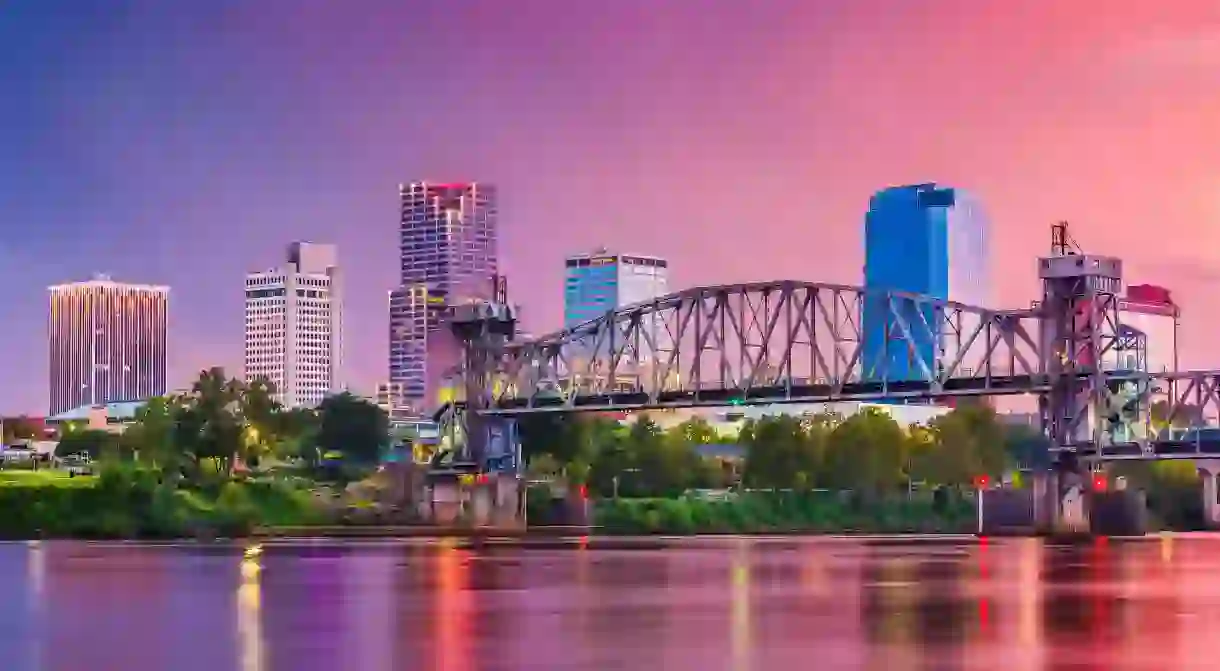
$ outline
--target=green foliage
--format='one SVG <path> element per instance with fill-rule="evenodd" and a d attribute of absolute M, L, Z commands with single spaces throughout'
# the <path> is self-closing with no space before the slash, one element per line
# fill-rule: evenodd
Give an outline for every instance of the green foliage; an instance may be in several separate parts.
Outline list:
<path fill-rule="evenodd" d="M 83 429 L 67 433 L 60 438 L 55 450 L 56 456 L 61 457 L 80 453 L 87 454 L 93 459 L 99 459 L 105 456 L 118 455 L 120 441 L 118 435 L 103 430 L 89 429 Z"/>
<path fill-rule="evenodd" d="M 969 532 L 975 519 L 973 505 L 960 499 L 943 511 L 935 511 L 930 497 L 880 499 L 865 506 L 856 505 L 837 495 L 819 492 L 746 493 L 728 501 L 707 501 L 695 499 L 661 499 L 653 498 L 600 500 L 594 511 L 594 522 L 601 532 L 612 534 L 673 534 L 839 532 L 884 533 L 936 533 Z"/>
<path fill-rule="evenodd" d="M 881 409 L 869 408 L 846 418 L 833 413 L 767 416 L 744 421 L 735 442 L 744 450 L 744 459 L 738 464 L 700 456 L 696 446 L 728 442 L 700 417 L 664 429 L 644 415 L 628 426 L 598 416 L 546 414 L 522 420 L 522 444 L 533 474 L 539 477 L 566 477 L 570 483 L 587 483 L 594 496 L 607 497 L 674 497 L 690 489 L 718 489 L 735 485 L 734 473 L 741 473 L 741 485 L 748 489 L 806 491 L 812 489 L 851 490 L 866 498 L 880 498 L 912 487 L 967 486 L 980 474 L 997 478 L 1015 462 L 1046 460 L 1045 440 L 1005 427 L 991 408 L 981 404 L 965 404 L 924 426 L 903 427 Z"/>
<path fill-rule="evenodd" d="M 323 451 L 337 451 L 342 453 L 346 459 L 358 464 L 373 464 L 378 461 L 382 448 L 389 443 L 389 420 L 384 410 L 374 404 L 346 392 L 325 399 L 319 408 L 320 422 L 317 437 L 317 447 Z"/>
<path fill-rule="evenodd" d="M 227 482 L 214 489 L 183 489 L 163 480 L 157 470 L 129 463 L 109 463 L 98 478 L 72 478 L 73 486 L 58 486 L 49 482 L 0 480 L 0 506 L 11 513 L 0 517 L 0 538 L 17 539 L 45 537 L 116 538 L 170 538 L 204 535 L 236 536 L 248 534 L 256 525 L 306 524 L 319 521 L 324 515 L 308 493 L 285 483 L 251 482 Z"/>

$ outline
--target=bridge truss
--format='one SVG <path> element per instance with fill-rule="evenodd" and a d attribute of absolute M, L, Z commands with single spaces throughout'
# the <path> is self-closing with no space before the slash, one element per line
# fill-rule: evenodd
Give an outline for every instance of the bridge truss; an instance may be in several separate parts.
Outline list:
<path fill-rule="evenodd" d="M 604 410 L 722 405 L 730 402 L 783 403 L 934 398 L 1036 392 L 1040 369 L 1037 312 L 991 310 L 897 292 L 869 293 L 857 287 L 789 281 L 695 288 L 610 312 L 601 317 L 530 342 L 509 344 L 498 361 L 486 408 L 499 413 L 581 409 Z"/>
<path fill-rule="evenodd" d="M 1058 448 L 1101 456 L 1141 458 L 1165 449 L 1175 453 L 1207 450 L 1207 442 L 1187 430 L 1171 431 L 1166 426 L 1214 424 L 1220 404 L 1220 372 L 1149 374 L 1123 369 L 1123 350 L 1129 346 L 1117 321 L 1116 302 L 1094 293 L 1067 306 L 1048 301 L 1025 310 L 996 310 L 900 292 L 877 292 L 851 286 L 790 281 L 698 287 L 609 312 L 594 320 L 526 342 L 510 342 L 483 356 L 477 385 L 466 384 L 464 404 L 486 415 L 508 416 L 543 412 L 623 410 L 756 404 L 829 403 L 841 401 L 929 401 L 950 403 L 960 397 L 1031 394 L 1041 398 L 1042 424 Z"/>

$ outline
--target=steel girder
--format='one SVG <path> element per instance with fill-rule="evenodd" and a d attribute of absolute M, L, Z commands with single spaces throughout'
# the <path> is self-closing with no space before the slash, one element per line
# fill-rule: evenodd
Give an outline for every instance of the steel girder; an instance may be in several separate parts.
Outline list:
<path fill-rule="evenodd" d="M 1150 459 L 1206 457 L 1220 457 L 1220 371 L 1193 371 L 1150 374 L 1111 372 L 1106 374 L 1108 381 L 1107 414 L 1103 417 L 1102 440 L 1096 444 L 1092 442 L 1070 446 L 1073 450 L 1105 459 Z"/>
<path fill-rule="evenodd" d="M 1039 342 L 1039 314 L 1034 310 L 1000 311 L 901 292 L 875 292 L 852 286 L 786 281 L 694 288 L 609 312 L 596 319 L 528 342 L 508 344 L 492 373 L 484 412 L 506 414 L 544 410 L 660 408 L 717 405 L 736 402 L 817 402 L 1033 393 L 1047 390 L 1045 365 Z"/>

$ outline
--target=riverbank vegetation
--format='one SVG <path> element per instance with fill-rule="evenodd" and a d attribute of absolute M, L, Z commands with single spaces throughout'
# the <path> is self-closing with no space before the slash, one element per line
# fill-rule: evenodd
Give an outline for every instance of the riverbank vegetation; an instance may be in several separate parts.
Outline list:
<path fill-rule="evenodd" d="M 828 412 L 799 416 L 769 416 L 741 421 L 737 436 L 719 434 L 707 421 L 699 417 L 676 423 L 663 430 L 654 419 L 644 415 L 625 426 L 616 420 L 593 416 L 544 416 L 523 420 L 521 432 L 532 477 L 561 479 L 585 486 L 600 498 L 675 497 L 689 490 L 738 488 L 756 490 L 821 490 L 852 491 L 863 497 L 880 498 L 939 487 L 968 488 L 981 476 L 998 479 L 1016 467 L 1050 460 L 1040 436 L 1028 428 L 1004 426 L 992 409 L 982 405 L 967 405 L 931 420 L 927 425 L 902 426 L 887 413 L 870 407 L 848 417 Z"/>
<path fill-rule="evenodd" d="M 617 418 L 592 415 L 544 415 L 522 419 L 521 431 L 532 478 L 584 487 L 594 501 L 594 522 L 604 530 L 617 533 L 694 532 L 849 531 L 873 532 L 970 531 L 976 527 L 971 491 L 980 480 L 1022 486 L 1022 471 L 1047 467 L 1052 462 L 1046 440 L 1032 427 L 1008 424 L 987 405 L 968 402 L 923 424 L 903 426 L 881 409 L 867 408 L 849 417 L 827 412 L 798 416 L 766 416 L 741 421 L 736 436 L 719 433 L 706 421 L 697 417 L 662 427 L 647 415 L 623 425 Z M 1202 527 L 1198 477 L 1190 463 L 1114 464 L 1111 474 L 1146 492 L 1153 524 L 1159 528 L 1187 530 Z"/>
<path fill-rule="evenodd" d="M 70 536 L 115 538 L 244 535 L 259 526 L 334 523 L 346 514 L 348 484 L 372 474 L 388 438 L 388 420 L 382 409 L 346 393 L 327 398 L 316 411 L 286 410 L 273 401 L 272 387 L 264 383 L 243 384 L 214 369 L 202 372 L 189 394 L 153 399 L 139 410 L 134 422 L 120 433 L 76 427 L 65 428 L 55 452 L 60 457 L 85 454 L 93 461 L 95 474 L 72 477 L 60 469 L 0 470 L 0 537 L 13 538 Z"/>

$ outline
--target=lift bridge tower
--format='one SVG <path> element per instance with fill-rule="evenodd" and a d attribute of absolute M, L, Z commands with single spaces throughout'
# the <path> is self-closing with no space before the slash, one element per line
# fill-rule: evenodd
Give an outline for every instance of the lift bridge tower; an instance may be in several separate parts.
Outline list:
<path fill-rule="evenodd" d="M 463 405 L 451 419 L 462 434 L 462 444 L 454 456 L 454 462 L 465 464 L 472 470 L 483 472 L 490 470 L 517 470 L 521 467 L 518 441 L 513 421 L 483 414 L 492 401 L 488 394 L 493 393 L 491 378 L 507 344 L 515 335 L 517 309 L 508 302 L 506 278 L 498 275 L 492 279 L 494 289 L 491 300 L 477 300 L 452 306 L 447 316 L 448 326 L 462 346 L 463 358 L 461 369 Z"/>
<path fill-rule="evenodd" d="M 1066 222 L 1053 227 L 1052 255 L 1039 259 L 1039 276 L 1043 285 L 1041 349 L 1051 389 L 1041 400 L 1042 427 L 1054 450 L 1083 457 L 1090 456 L 1080 448 L 1099 449 L 1105 443 L 1110 391 L 1104 369 L 1107 356 L 1118 346 L 1121 330 L 1119 320 L 1119 301 L 1122 290 L 1122 262 L 1119 258 L 1084 254 L 1068 235 Z"/>

